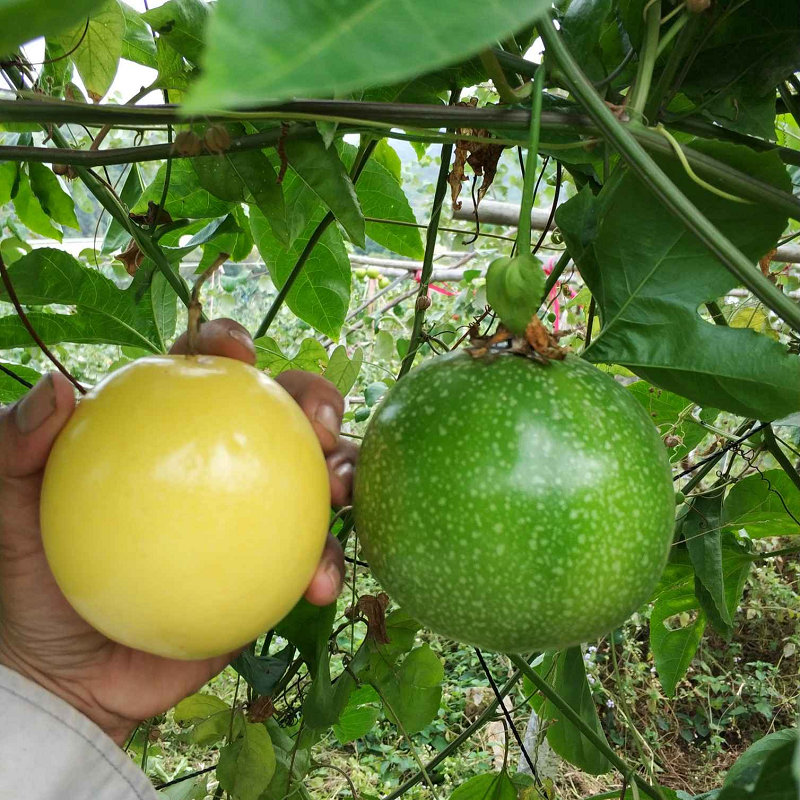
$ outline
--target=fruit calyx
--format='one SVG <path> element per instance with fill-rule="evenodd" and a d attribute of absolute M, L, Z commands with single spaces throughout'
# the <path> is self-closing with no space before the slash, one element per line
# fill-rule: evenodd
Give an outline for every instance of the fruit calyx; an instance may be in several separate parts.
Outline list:
<path fill-rule="evenodd" d="M 199 334 L 202 317 L 202 305 L 199 298 L 201 289 L 206 280 L 220 268 L 231 255 L 222 251 L 218 257 L 200 276 L 196 281 L 193 287 L 188 307 L 187 340 L 187 356 L 194 356 L 198 354 L 197 341 Z"/>
<path fill-rule="evenodd" d="M 558 339 L 542 323 L 535 313 L 526 327 L 522 336 L 515 336 L 502 322 L 493 335 L 485 337 L 471 336 L 468 351 L 476 359 L 490 352 L 497 354 L 507 353 L 528 358 L 542 366 L 548 366 L 552 360 L 564 360 L 569 351 L 560 346 Z"/>

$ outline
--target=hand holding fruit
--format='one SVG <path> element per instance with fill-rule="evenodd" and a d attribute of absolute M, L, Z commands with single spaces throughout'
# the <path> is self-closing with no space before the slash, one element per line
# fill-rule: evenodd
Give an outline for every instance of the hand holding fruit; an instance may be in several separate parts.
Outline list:
<path fill-rule="evenodd" d="M 195 661 L 178 661 L 153 655 L 116 643 L 94 629 L 75 612 L 58 587 L 45 557 L 39 525 L 40 495 L 45 464 L 56 437 L 72 415 L 75 404 L 71 386 L 59 373 L 48 375 L 18 405 L 0 411 L 0 664 L 19 672 L 69 702 L 121 743 L 139 721 L 165 710 L 209 680 L 235 656 L 235 652 Z M 311 422 L 327 462 L 333 504 L 347 503 L 352 482 L 355 448 L 339 438 L 338 430 L 343 409 L 343 399 L 332 385 L 318 376 L 288 371 L 279 380 Z M 203 353 L 254 363 L 255 352 L 245 329 L 230 320 L 216 320 L 201 327 L 197 348 Z M 338 543 L 329 538 L 305 596 L 309 601 L 320 605 L 332 602 L 341 589 L 343 558 Z M 185 336 L 174 345 L 172 353 L 186 352 Z M 181 587 L 187 594 L 204 591 L 201 584 Z M 269 563 L 262 565 L 265 585 L 270 581 Z M 136 476 L 131 474 L 131 485 L 120 490 L 136 492 Z M 237 409 L 219 409 L 219 414 L 235 414 Z M 136 602 L 147 604 L 146 594 Z"/>

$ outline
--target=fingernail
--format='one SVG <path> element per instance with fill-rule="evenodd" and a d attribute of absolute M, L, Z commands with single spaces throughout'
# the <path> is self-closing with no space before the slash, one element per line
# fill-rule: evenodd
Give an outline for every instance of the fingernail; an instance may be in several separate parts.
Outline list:
<path fill-rule="evenodd" d="M 325 568 L 325 573 L 329 580 L 331 585 L 331 590 L 334 595 L 338 596 L 341 590 L 342 576 L 338 566 L 333 561 L 329 561 Z"/>
<path fill-rule="evenodd" d="M 341 481 L 346 482 L 350 480 L 354 471 L 354 466 L 350 461 L 346 461 L 336 467 L 333 472 L 335 477 Z"/>
<path fill-rule="evenodd" d="M 339 428 L 340 424 L 339 417 L 333 406 L 323 404 L 317 408 L 314 419 L 327 430 L 331 433 L 337 443 L 339 436 Z"/>
<path fill-rule="evenodd" d="M 28 392 L 17 405 L 15 416 L 17 427 L 20 433 L 27 434 L 35 430 L 47 420 L 56 411 L 56 397 L 53 383 L 52 374 L 47 374 L 37 382 L 33 389 Z"/>
<path fill-rule="evenodd" d="M 246 348 L 252 355 L 256 354 L 255 347 L 251 338 L 247 333 L 238 329 L 228 329 L 228 335 L 237 342 Z"/>

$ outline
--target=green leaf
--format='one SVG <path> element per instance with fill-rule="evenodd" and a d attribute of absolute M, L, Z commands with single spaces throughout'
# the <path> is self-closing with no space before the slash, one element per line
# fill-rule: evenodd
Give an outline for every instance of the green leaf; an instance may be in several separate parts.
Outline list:
<path fill-rule="evenodd" d="M 161 243 L 165 255 L 170 262 L 179 262 L 197 248 L 222 236 L 239 230 L 238 222 L 232 213 L 212 221 L 200 228 L 184 245 L 176 246 L 167 245 L 169 233 L 163 237 Z M 174 232 L 179 235 L 173 238 L 181 239 L 181 234 L 185 235 L 188 229 L 184 229 Z"/>
<path fill-rule="evenodd" d="M 374 688 L 369 685 L 365 685 L 352 692 L 347 705 L 342 712 L 337 723 L 333 727 L 333 731 L 341 745 L 362 737 L 371 730 L 378 718 L 379 710 L 374 704 L 379 703 L 380 699 Z"/>
<path fill-rule="evenodd" d="M 725 778 L 723 787 L 747 786 L 752 780 L 752 776 L 761 772 L 764 763 L 771 754 L 785 746 L 787 742 L 794 744 L 800 740 L 796 729 L 784 729 L 766 735 L 751 745 L 741 754 L 730 768 Z"/>
<path fill-rule="evenodd" d="M 303 0 L 267 10 L 246 0 L 230 0 L 217 6 L 209 24 L 208 39 L 210 43 L 203 74 L 189 102 L 192 112 L 223 106 L 233 107 L 300 96 L 319 96 L 401 81 L 462 59 L 518 30 L 545 13 L 550 4 L 544 0 L 441 0 L 434 5 L 425 0 L 404 0 L 395 4 L 380 0 L 354 0 L 342 6 L 320 5 L 312 0 Z M 261 65 L 258 70 L 241 71 L 242 62 Z M 424 36 L 420 36 L 420 20 L 424 20 Z"/>
<path fill-rule="evenodd" d="M 162 797 L 168 800 L 205 800 L 207 793 L 208 775 L 202 775 L 193 780 L 186 780 L 168 787 L 157 793 L 157 797 Z"/>
<path fill-rule="evenodd" d="M 547 727 L 547 741 L 556 753 L 585 772 L 596 775 L 608 772 L 612 768 L 605 756 L 597 750 L 569 720 L 563 718 L 559 710 L 548 702 L 543 705 L 540 716 L 545 720 L 555 720 Z M 605 742 L 605 735 L 599 720 L 585 672 L 581 647 L 572 647 L 561 652 L 557 657 L 553 688 Z"/>
<path fill-rule="evenodd" d="M 800 358 L 789 354 L 786 347 L 755 331 L 713 325 L 700 317 L 696 310 L 701 303 L 719 298 L 736 286 L 736 280 L 674 216 L 664 213 L 663 204 L 630 172 L 623 177 L 607 202 L 602 220 L 588 187 L 558 209 L 556 220 L 590 290 L 597 299 L 603 328 L 583 355 L 591 362 L 621 364 L 652 383 L 706 406 L 766 420 L 782 416 L 800 408 Z M 659 158 L 659 165 L 677 185 L 754 264 L 774 246 L 786 223 L 786 218 L 764 205 L 735 203 L 701 188 L 688 178 L 678 163 Z M 775 153 L 757 153 L 742 146 L 693 140 L 692 147 L 783 189 L 790 189 L 785 169 Z M 592 228 L 599 224 L 596 237 Z"/>
<path fill-rule="evenodd" d="M 0 54 L 10 54 L 19 46 L 41 36 L 48 36 L 60 33 L 79 20 L 84 26 L 86 16 L 92 13 L 102 0 L 77 0 L 61 3 L 50 0 L 0 0 Z"/>
<path fill-rule="evenodd" d="M 264 655 L 256 656 L 248 649 L 246 649 L 236 658 L 230 664 L 259 695 L 270 696 L 275 686 L 285 673 L 291 663 L 294 651 L 294 646 L 290 644 L 275 655 Z"/>
<path fill-rule="evenodd" d="M 323 376 L 335 384 L 342 396 L 346 396 L 354 385 L 360 371 L 363 360 L 363 352 L 359 346 L 354 350 L 352 358 L 348 357 L 346 347 L 339 345 L 331 355 L 328 365 Z"/>
<path fill-rule="evenodd" d="M 729 638 L 732 633 L 732 616 L 725 602 L 724 578 L 722 572 L 722 556 L 720 519 L 724 487 L 692 498 L 682 526 L 682 532 L 690 558 L 694 567 L 696 577 L 709 593 L 717 614 L 724 626 L 723 635 Z"/>
<path fill-rule="evenodd" d="M 84 22 L 80 22 L 57 38 L 58 42 L 70 56 L 90 97 L 98 103 L 107 93 L 115 77 L 122 51 L 122 42 L 126 29 L 125 16 L 118 0 L 107 0 L 90 15 L 88 29 Z"/>
<path fill-rule="evenodd" d="M 261 724 L 254 724 L 245 722 L 243 736 L 221 749 L 216 773 L 221 787 L 232 795 L 235 800 L 256 800 L 269 784 L 275 771 L 276 761 L 272 742 L 266 728 Z"/>
<path fill-rule="evenodd" d="M 505 771 L 495 773 L 487 773 L 475 776 L 458 786 L 450 796 L 450 800 L 517 800 L 518 790 Z"/>
<path fill-rule="evenodd" d="M 286 157 L 290 165 L 305 183 L 330 210 L 347 233 L 349 239 L 359 247 L 365 247 L 365 225 L 364 218 L 355 189 L 342 161 L 334 148 L 327 148 L 319 135 L 315 133 L 300 137 L 290 137 L 285 140 L 284 147 Z"/>
<path fill-rule="evenodd" d="M 198 64 L 205 45 L 205 27 L 209 12 L 209 6 L 201 0 L 170 0 L 162 5 L 145 12 L 142 17 L 147 24 L 177 52 L 192 63 Z M 258 17 L 264 13 L 264 9 L 259 9 Z"/>
<path fill-rule="evenodd" d="M 388 644 L 380 645 L 380 656 L 392 659 L 401 654 L 410 652 L 414 646 L 416 635 L 421 628 L 421 624 L 401 609 L 396 609 L 387 615 L 385 620 L 387 636 L 389 640 Z"/>
<path fill-rule="evenodd" d="M 200 184 L 212 194 L 221 199 L 236 202 L 246 201 L 254 203 L 269 221 L 274 235 L 284 245 L 288 245 L 289 237 L 283 193 L 275 172 L 268 158 L 260 150 L 242 153 L 223 153 L 216 157 L 207 157 L 191 159 Z M 244 135 L 244 126 L 228 126 L 231 137 Z"/>
<path fill-rule="evenodd" d="M 153 311 L 153 319 L 160 334 L 161 340 L 165 342 L 174 335 L 177 321 L 177 295 L 162 273 L 153 267 L 149 296 Z M 150 265 L 144 265 L 146 269 Z"/>
<path fill-rule="evenodd" d="M 725 15 L 718 19 L 713 15 L 703 15 L 699 41 L 704 43 L 703 49 L 693 61 L 682 87 L 686 93 L 709 95 L 724 90 L 731 85 L 746 84 L 753 92 L 763 96 L 771 93 L 774 101 L 774 86 L 788 75 L 797 70 L 798 54 L 796 43 L 800 40 L 800 20 L 794 0 L 771 0 L 765 3 L 746 3 L 734 13 Z"/>
<path fill-rule="evenodd" d="M 156 41 L 156 60 L 158 75 L 156 84 L 157 88 L 178 90 L 182 94 L 188 90 L 189 82 L 189 71 L 186 63 L 181 55 L 167 44 L 165 37 L 159 37 Z"/>
<path fill-rule="evenodd" d="M 73 315 L 35 313 L 29 316 L 38 333 L 48 343 L 65 341 L 86 342 L 103 342 L 141 347 L 154 352 L 163 352 L 163 341 L 159 335 L 151 293 L 152 272 L 142 267 L 131 285 L 125 290 L 118 289 L 114 283 L 95 270 L 86 268 L 64 251 L 42 247 L 25 256 L 9 268 L 9 274 L 21 303 L 29 305 L 59 304 L 77 307 L 77 313 Z M 30 345 L 30 338 L 26 330 L 20 339 L 18 329 L 10 321 L 15 317 L 0 319 L 0 348 Z M 5 292 L 0 291 L 0 299 L 5 298 Z"/>
<path fill-rule="evenodd" d="M 175 219 L 182 217 L 193 218 L 214 218 L 223 216 L 232 209 L 232 204 L 215 197 L 202 187 L 190 159 L 173 159 L 165 210 Z M 148 209 L 148 202 L 160 204 L 163 191 L 167 165 L 163 164 L 159 169 L 152 183 L 148 185 L 131 211 L 144 214 Z"/>
<path fill-rule="evenodd" d="M 60 44 L 53 39 L 46 39 L 44 55 L 46 61 L 40 74 L 39 84 L 45 93 L 54 97 L 61 97 L 68 82 L 72 76 L 73 66 Z"/>
<path fill-rule="evenodd" d="M 683 678 L 700 642 L 706 623 L 706 617 L 694 592 L 694 572 L 687 555 L 685 563 L 669 564 L 662 578 L 661 589 L 665 583 L 672 583 L 658 594 L 650 618 L 650 642 L 660 682 L 666 695 L 672 697 L 678 682 Z"/>
<path fill-rule="evenodd" d="M 0 371 L 0 405 L 5 405 L 10 404 L 19 399 L 27 393 L 29 389 L 21 383 L 8 375 L 4 372 Z M 41 376 L 38 372 L 30 368 L 14 363 L 4 362 L 0 362 L 1 365 L 10 370 L 15 374 L 34 386 Z"/>
<path fill-rule="evenodd" d="M 189 743 L 204 746 L 209 746 L 216 743 L 230 735 L 234 738 L 241 733 L 245 721 L 241 710 L 232 711 L 228 708 L 196 723 L 189 733 L 188 737 Z"/>
<path fill-rule="evenodd" d="M 296 315 L 322 333 L 335 340 L 338 336 L 349 306 L 351 271 L 349 259 L 339 231 L 331 224 L 317 243 L 287 296 L 286 303 Z M 324 209 L 320 207 L 310 219 L 302 233 L 288 249 L 284 248 L 275 237 L 265 216 L 256 208 L 251 208 L 250 221 L 255 244 L 267 266 L 276 287 L 282 287 L 295 266 L 300 255 L 312 234 L 325 215 Z"/>
<path fill-rule="evenodd" d="M 239 230 L 235 232 L 220 234 L 211 241 L 203 245 L 203 254 L 196 272 L 200 274 L 216 260 L 222 252 L 229 253 L 231 262 L 238 263 L 244 261 L 250 254 L 254 246 L 248 218 L 240 206 L 234 209 L 233 215 Z"/>
<path fill-rule="evenodd" d="M 9 266 L 17 261 L 26 254 L 31 252 L 32 248 L 27 242 L 20 239 L 16 236 L 11 236 L 3 239 L 0 243 L 0 253 L 6 265 Z"/>
<path fill-rule="evenodd" d="M 51 224 L 50 218 L 43 210 L 38 200 L 32 191 L 30 181 L 26 172 L 20 170 L 17 190 L 13 200 L 15 209 L 21 222 L 32 231 L 48 238 L 53 238 L 60 242 L 64 239 L 62 232 Z"/>
<path fill-rule="evenodd" d="M 399 181 L 399 167 L 392 161 L 391 154 L 400 161 L 394 150 L 388 144 L 382 152 L 379 145 L 366 165 L 356 184 L 356 191 L 364 217 L 392 220 L 410 224 L 403 225 L 366 221 L 366 235 L 375 242 L 400 255 L 419 260 L 424 256 L 424 248 L 419 227 L 409 227 L 417 224 L 417 220 Z M 342 142 L 338 146 L 345 165 L 350 169 L 357 151 L 356 147 Z M 398 170 L 397 175 L 391 170 Z"/>
<path fill-rule="evenodd" d="M 336 615 L 336 603 L 323 607 L 315 606 L 302 598 L 289 614 L 275 628 L 276 633 L 285 638 L 296 647 L 307 664 L 313 678 L 316 674 L 320 653 L 326 649 L 328 638 L 331 632 L 334 619 Z"/>
<path fill-rule="evenodd" d="M 382 165 L 390 174 L 398 184 L 402 184 L 402 163 L 400 157 L 395 150 L 389 143 L 387 139 L 380 139 L 377 144 L 372 154 L 371 161 Z"/>
<path fill-rule="evenodd" d="M 222 711 L 230 713 L 231 707 L 220 698 L 214 695 L 198 693 L 191 695 L 178 703 L 174 708 L 173 715 L 175 722 L 193 722 L 205 719 Z"/>
<path fill-rule="evenodd" d="M 0 162 L 0 207 L 10 202 L 17 190 L 19 178 L 19 165 L 15 162 Z"/>
<path fill-rule="evenodd" d="M 126 209 L 134 206 L 141 195 L 143 190 L 143 185 L 138 164 L 132 163 L 130 167 L 120 194 L 120 199 Z M 130 233 L 116 219 L 112 219 L 106 231 L 101 251 L 104 256 L 122 249 L 130 239 Z"/>
<path fill-rule="evenodd" d="M 80 230 L 80 226 L 76 217 L 74 208 L 75 204 L 71 196 L 64 191 L 56 175 L 49 169 L 42 164 L 35 162 L 29 162 L 28 167 L 32 192 L 36 197 L 44 212 L 56 222 Z"/>
<path fill-rule="evenodd" d="M 156 57 L 156 45 L 150 30 L 139 12 L 132 8 L 124 1 L 120 3 L 125 19 L 125 31 L 122 42 L 121 57 L 134 62 L 155 69 L 159 68 Z"/>
<path fill-rule="evenodd" d="M 410 652 L 405 658 L 399 668 L 395 668 L 382 659 L 377 660 L 373 668 L 373 684 L 379 687 L 386 716 L 392 723 L 399 721 L 406 733 L 410 735 L 423 729 L 436 717 L 441 701 L 442 689 L 441 684 L 444 677 L 444 671 L 441 661 L 431 649 L 429 644 L 425 643 Z"/>
<path fill-rule="evenodd" d="M 800 781 L 797 777 L 793 762 L 797 745 L 797 736 L 796 731 L 794 739 L 788 737 L 765 751 L 748 758 L 743 769 L 734 774 L 735 782 L 729 785 L 728 780 L 715 800 L 795 800 L 800 792 Z M 741 758 L 747 757 L 751 747 Z"/>
<path fill-rule="evenodd" d="M 773 91 L 762 94 L 756 89 L 746 84 L 741 84 L 732 88 L 705 107 L 704 115 L 728 129 L 770 140 L 775 140 L 775 100 Z"/>
<path fill-rule="evenodd" d="M 724 488 L 694 497 L 684 518 L 681 530 L 696 576 L 695 592 L 703 609 L 714 627 L 721 635 L 729 639 L 733 632 L 733 617 L 752 563 L 748 552 L 729 531 L 722 531 L 720 520 Z"/>
<path fill-rule="evenodd" d="M 302 234 L 311 217 L 321 206 L 321 202 L 317 196 L 292 168 L 288 168 L 281 185 L 283 190 L 289 239 L 287 246 L 291 248 L 298 236 Z M 275 155 L 271 162 L 275 168 L 280 163 Z"/>
<path fill-rule="evenodd" d="M 670 461 L 674 463 L 680 461 L 699 444 L 708 435 L 708 431 L 696 423 L 691 411 L 692 401 L 670 392 L 652 387 L 645 381 L 638 381 L 627 387 L 648 412 L 662 436 L 671 435 L 679 439 L 681 443 L 669 450 Z M 704 408 L 699 411 L 698 418 L 708 424 L 713 424 L 719 414 L 718 409 Z"/>
<path fill-rule="evenodd" d="M 800 517 L 800 492 L 788 476 L 780 469 L 774 469 L 739 480 L 728 493 L 723 506 L 722 523 L 726 528 L 745 529 L 751 538 L 759 538 L 768 536 L 791 535 L 800 533 L 800 527 L 797 521 Z M 787 509 L 794 517 L 787 513 Z"/>
<path fill-rule="evenodd" d="M 602 25 L 609 15 L 612 5 L 610 0 L 572 0 L 561 22 L 560 29 L 573 56 L 577 59 L 586 75 L 593 81 L 598 81 L 605 77 L 606 71 L 604 65 L 603 53 L 600 44 L 600 35 L 602 31 Z"/>
<path fill-rule="evenodd" d="M 376 334 L 374 342 L 374 346 L 373 355 L 376 360 L 380 362 L 389 361 L 394 356 L 395 350 L 394 339 L 389 331 L 383 330 L 379 330 Z"/>
<path fill-rule="evenodd" d="M 267 371 L 272 377 L 276 377 L 285 371 L 295 369 L 322 374 L 324 366 L 328 363 L 328 356 L 326 350 L 316 339 L 306 338 L 301 342 L 298 350 L 294 356 L 287 356 L 282 353 L 276 341 L 268 336 L 254 340 L 257 356 L 256 366 Z"/>
<path fill-rule="evenodd" d="M 258 800 L 288 800 L 287 789 L 290 785 L 290 781 L 294 782 L 290 793 L 292 797 L 297 794 L 297 800 L 311 800 L 310 796 L 302 783 L 303 778 L 310 768 L 311 764 L 311 757 L 310 750 L 305 747 L 302 741 L 291 738 L 279 726 L 274 717 L 270 717 L 265 724 L 272 741 L 276 758 L 276 769 L 268 787 Z M 301 740 L 303 734 L 298 734 Z"/>

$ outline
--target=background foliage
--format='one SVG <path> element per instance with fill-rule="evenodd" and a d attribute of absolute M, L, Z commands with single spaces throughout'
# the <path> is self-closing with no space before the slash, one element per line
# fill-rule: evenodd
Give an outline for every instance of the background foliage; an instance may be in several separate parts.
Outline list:
<path fill-rule="evenodd" d="M 494 257 L 511 254 L 516 225 L 492 223 L 492 200 L 519 204 L 535 70 L 546 70 L 535 208 L 546 221 L 535 251 L 548 278 L 541 318 L 562 343 L 616 377 L 651 414 L 674 464 L 677 495 L 675 541 L 670 562 L 650 602 L 604 639 L 558 653 L 530 654 L 523 677 L 503 655 L 476 653 L 423 630 L 399 608 L 383 607 L 346 508 L 332 516 L 332 529 L 346 546 L 350 575 L 339 605 L 317 610 L 303 603 L 201 692 L 139 728 L 127 747 L 166 797 L 262 800 L 341 794 L 392 800 L 407 792 L 459 799 L 633 797 L 796 800 L 800 794 L 800 749 L 796 733 L 800 604 L 795 536 L 800 532 L 800 320 L 797 234 L 800 217 L 800 20 L 792 0 L 580 0 L 505 2 L 462 0 L 328 3 L 171 0 L 147 10 L 116 0 L 53 4 L 44 0 L 0 0 L 0 55 L 8 89 L 0 98 L 0 247 L 6 291 L 0 295 L 0 402 L 13 403 L 50 365 L 42 345 L 84 386 L 144 354 L 163 352 L 185 326 L 189 284 L 207 267 L 222 265 L 203 290 L 207 317 L 234 316 L 256 336 L 258 366 L 272 375 L 298 368 L 326 375 L 347 397 L 345 434 L 358 439 L 383 394 L 403 369 L 492 329 L 496 317 L 486 305 L 485 270 Z M 120 98 L 110 87 L 136 64 L 151 83 Z M 384 612 L 388 645 L 372 634 Z M 458 475 L 430 475 L 445 486 Z M 508 695 L 502 715 L 495 693 Z"/>

